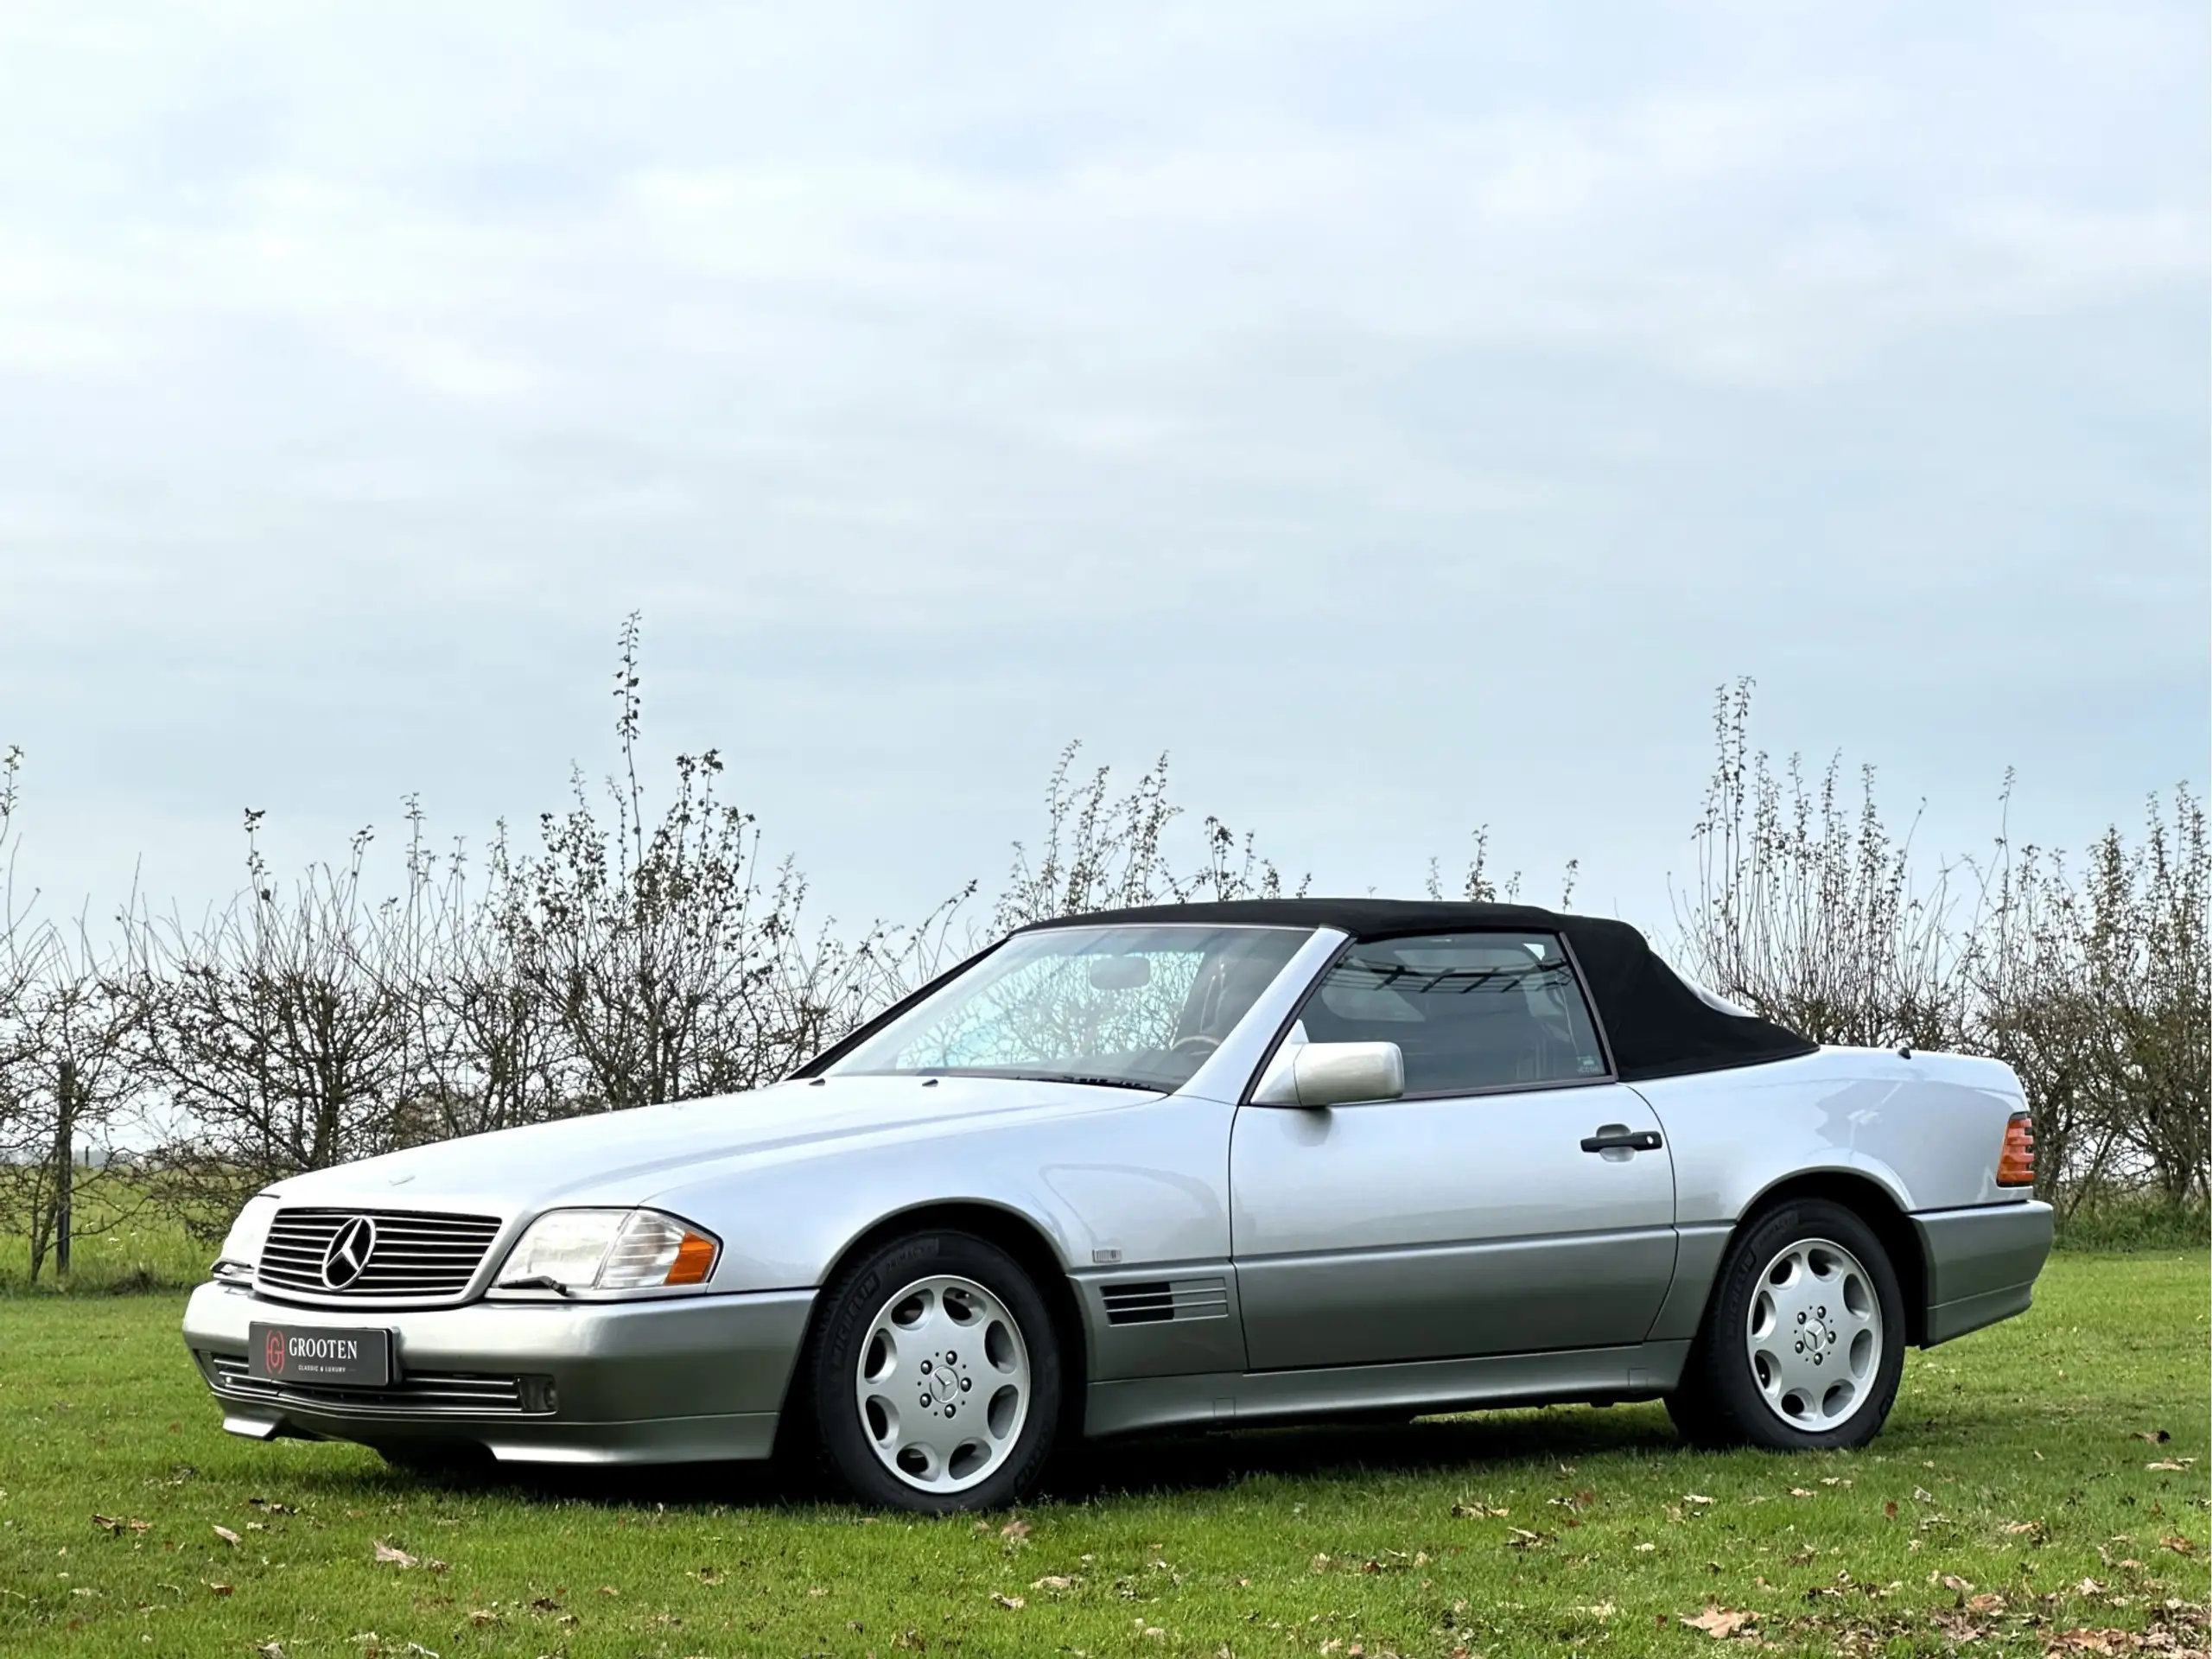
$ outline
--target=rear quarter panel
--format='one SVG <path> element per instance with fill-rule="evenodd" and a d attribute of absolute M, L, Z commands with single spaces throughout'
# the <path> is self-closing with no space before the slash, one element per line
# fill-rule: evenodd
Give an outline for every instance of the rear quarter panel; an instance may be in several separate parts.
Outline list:
<path fill-rule="evenodd" d="M 2026 1196 L 2023 1190 L 1998 1187 L 1994 1170 L 2008 1117 L 2024 1104 L 2010 1069 L 1996 1062 L 1943 1054 L 1903 1055 L 1887 1051 L 1827 1048 L 1801 1058 L 1635 1084 L 1660 1119 L 1674 1158 L 1678 1225 L 1731 1223 L 1743 1217 L 1764 1192 L 1793 1176 L 1818 1172 L 1851 1172 L 1876 1182 L 1907 1212 L 2007 1202 Z"/>

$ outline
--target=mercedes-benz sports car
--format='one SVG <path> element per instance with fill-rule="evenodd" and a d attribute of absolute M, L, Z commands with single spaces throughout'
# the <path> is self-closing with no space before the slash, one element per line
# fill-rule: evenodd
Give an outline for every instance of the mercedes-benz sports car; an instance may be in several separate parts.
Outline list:
<path fill-rule="evenodd" d="M 924 1510 L 999 1506 L 1030 1490 L 1056 1444 L 1162 1427 L 1662 1397 L 1688 1439 L 1792 1449 L 1859 1446 L 1878 1433 L 1897 1395 L 1904 1353 L 2024 1311 L 2052 1237 L 2051 1211 L 2033 1198 L 2029 1115 L 2013 1073 L 1986 1058 L 1816 1046 L 1679 978 L 1627 925 L 1510 906 L 1306 899 L 1179 906 L 1071 918 L 1017 931 L 770 1088 L 432 1144 L 282 1180 L 246 1205 L 184 1318 L 186 1342 L 236 1433 L 356 1440 L 407 1462 L 473 1443 L 506 1462 L 616 1463 L 755 1458 L 809 1447 L 864 1502 Z"/>

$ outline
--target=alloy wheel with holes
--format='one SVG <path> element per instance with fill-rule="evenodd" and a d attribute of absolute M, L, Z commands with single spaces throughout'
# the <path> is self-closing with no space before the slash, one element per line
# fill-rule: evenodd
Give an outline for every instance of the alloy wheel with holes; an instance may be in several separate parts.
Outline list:
<path fill-rule="evenodd" d="M 1708 1446 L 1749 1444 L 1788 1451 L 1864 1446 L 1878 1433 L 1893 1403 L 1901 1375 L 1905 1321 L 1897 1277 L 1879 1238 L 1855 1211 L 1827 1199 L 1787 1201 L 1746 1224 L 1725 1258 L 1678 1390 L 1667 1400 L 1670 1413 L 1687 1439 Z"/>
<path fill-rule="evenodd" d="M 1017 1262 L 988 1241 L 956 1231 L 930 1230 L 891 1241 L 849 1266 L 829 1288 L 808 1353 L 812 1413 L 827 1460 L 842 1482 L 864 1501 L 931 1512 L 1002 1507 L 1032 1491 L 1051 1451 L 1062 1406 L 1058 1344 L 1042 1296 Z"/>

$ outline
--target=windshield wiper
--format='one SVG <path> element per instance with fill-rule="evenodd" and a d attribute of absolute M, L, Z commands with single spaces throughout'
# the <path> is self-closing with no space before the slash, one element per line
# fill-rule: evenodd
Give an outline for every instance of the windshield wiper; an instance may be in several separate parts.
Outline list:
<path fill-rule="evenodd" d="M 965 1068 L 938 1071 L 922 1074 L 1026 1081 L 1057 1082 L 1081 1085 L 1102 1086 L 1156 1093 L 1169 1093 L 1174 1085 L 1164 1083 L 1148 1083 L 1120 1077 L 1061 1071 Z"/>

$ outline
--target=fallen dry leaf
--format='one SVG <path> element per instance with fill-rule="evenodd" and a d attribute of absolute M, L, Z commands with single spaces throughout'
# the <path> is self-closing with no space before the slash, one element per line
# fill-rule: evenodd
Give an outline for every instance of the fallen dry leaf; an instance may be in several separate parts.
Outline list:
<path fill-rule="evenodd" d="M 1033 1582 L 1031 1588 L 1055 1592 L 1065 1591 L 1074 1587 L 1077 1580 L 1070 1577 L 1060 1575 L 1046 1575 Z"/>
<path fill-rule="evenodd" d="M 1018 1518 L 1008 1522 L 1000 1529 L 1000 1536 L 1009 1540 L 1019 1541 L 1028 1537 L 1032 1530 L 1031 1523 Z"/>
<path fill-rule="evenodd" d="M 2196 1548 L 2193 1540 L 2179 1535 L 2171 1535 L 2160 1538 L 2161 1545 L 2169 1550 L 2185 1555 L 2192 1554 Z"/>
<path fill-rule="evenodd" d="M 2164 1444 L 2171 1439 L 2170 1433 L 2162 1428 L 2153 1430 L 2135 1432 L 2133 1438 L 2152 1444 Z"/>
<path fill-rule="evenodd" d="M 262 1659 L 287 1659 L 280 1643 L 272 1640 L 258 1647 L 256 1650 Z"/>
<path fill-rule="evenodd" d="M 213 1594 L 219 1597 L 226 1597 L 233 1593 L 234 1586 L 226 1583 L 209 1582 L 206 1582 L 206 1586 Z"/>
<path fill-rule="evenodd" d="M 2195 1459 L 2164 1459 L 2150 1462 L 2145 1465 L 2146 1471 L 2184 1471 L 2193 1465 Z"/>
<path fill-rule="evenodd" d="M 1812 1490 L 1798 1487 L 1793 1487 L 1789 1489 L 1789 1496 L 1799 1497 L 1809 1497 L 1816 1495 Z"/>
<path fill-rule="evenodd" d="M 1986 1592 L 1969 1597 L 1965 1604 L 1967 1611 L 1974 1613 L 1988 1614 L 2003 1611 L 2006 1605 L 2005 1596 L 1993 1592 Z"/>
<path fill-rule="evenodd" d="M 1683 1618 L 1681 1622 L 1687 1626 L 1702 1630 L 1715 1639 L 1724 1639 L 1734 1635 L 1740 1630 L 1756 1622 L 1756 1613 L 1724 1609 L 1716 1605 L 1708 1607 L 1698 1616 Z"/>
<path fill-rule="evenodd" d="M 1682 1495 L 1684 1503 L 1700 1505 L 1709 1505 L 1714 1503 L 1716 1500 L 1711 1497 L 1693 1493 L 1686 1493 Z"/>
<path fill-rule="evenodd" d="M 1455 1502 L 1451 1508 L 1450 1514 L 1454 1518 L 1507 1518 L 1511 1511 L 1506 1508 L 1488 1506 L 1478 1500 L 1472 1503 Z"/>
<path fill-rule="evenodd" d="M 373 1560 L 378 1564 L 391 1564 L 404 1568 L 416 1567 L 417 1559 L 406 1552 L 378 1540 L 373 1544 Z"/>
<path fill-rule="evenodd" d="M 1943 1587 L 1962 1595 L 1971 1593 L 1975 1587 L 1972 1583 L 1955 1574 L 1943 1574 L 1939 1581 Z"/>
<path fill-rule="evenodd" d="M 1007 1595 L 994 1593 L 989 1599 L 995 1605 L 1008 1611 L 1021 1611 L 1026 1605 L 1026 1599 L 1019 1595 Z"/>
<path fill-rule="evenodd" d="M 216 1523 L 213 1528 L 213 1532 L 228 1545 L 235 1547 L 241 1543 L 242 1540 L 239 1534 L 228 1528 Z"/>

